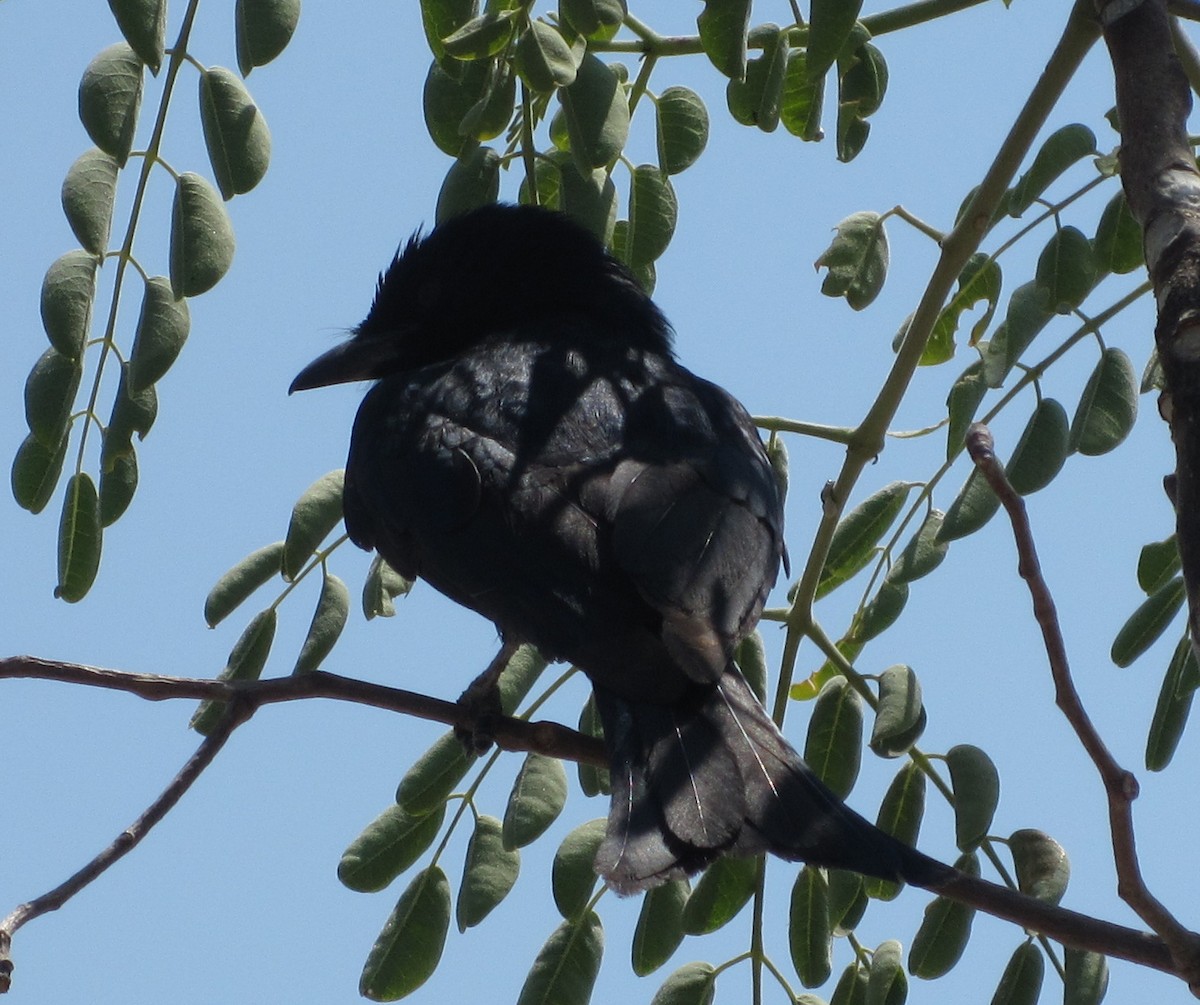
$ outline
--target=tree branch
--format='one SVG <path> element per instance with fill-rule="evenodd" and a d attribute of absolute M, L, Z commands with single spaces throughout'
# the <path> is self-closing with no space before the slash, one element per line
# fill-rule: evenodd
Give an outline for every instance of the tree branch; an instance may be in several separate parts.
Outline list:
<path fill-rule="evenodd" d="M 1056 700 L 1100 774 L 1107 796 L 1119 896 L 1163 939 L 1174 961 L 1174 970 L 1187 981 L 1195 994 L 1200 998 L 1200 936 L 1188 930 L 1151 894 L 1143 879 L 1137 855 L 1131 804 L 1140 792 L 1135 775 L 1120 766 L 1109 751 L 1089 717 L 1075 688 L 1053 598 L 1042 574 L 1024 501 L 1014 490 L 995 455 L 991 433 L 981 422 L 970 427 L 966 440 L 968 453 L 1004 506 L 1011 521 L 1018 554 L 1018 572 L 1028 585 L 1037 622 L 1041 630 L 1056 691 Z"/>

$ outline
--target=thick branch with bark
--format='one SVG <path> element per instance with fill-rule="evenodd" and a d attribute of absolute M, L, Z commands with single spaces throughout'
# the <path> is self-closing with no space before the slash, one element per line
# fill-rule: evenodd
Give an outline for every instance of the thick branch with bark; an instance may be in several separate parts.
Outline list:
<path fill-rule="evenodd" d="M 1142 228 L 1145 257 L 1159 309 L 1155 338 L 1166 384 L 1159 411 L 1169 423 L 1176 450 L 1176 472 L 1166 482 L 1177 514 L 1177 536 L 1189 600 L 1189 619 L 1194 647 L 1200 643 L 1200 175 L 1188 140 L 1187 120 L 1192 104 L 1187 77 L 1173 46 L 1170 15 L 1165 0 L 1097 0 L 1104 36 L 1113 63 L 1122 142 L 1120 153 L 1121 176 L 1130 210 Z"/>

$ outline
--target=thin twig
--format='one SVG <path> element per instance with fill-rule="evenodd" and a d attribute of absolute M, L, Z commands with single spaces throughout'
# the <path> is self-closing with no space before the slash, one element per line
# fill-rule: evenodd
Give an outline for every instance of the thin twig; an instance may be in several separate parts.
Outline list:
<path fill-rule="evenodd" d="M 1042 574 L 1023 498 L 1013 489 L 995 455 L 992 435 L 986 426 L 978 422 L 970 427 L 966 440 L 968 453 L 1003 505 L 1011 521 L 1019 559 L 1018 573 L 1026 582 L 1032 598 L 1035 617 L 1040 628 L 1055 685 L 1056 701 L 1098 770 L 1106 791 L 1119 895 L 1163 940 L 1171 951 L 1176 971 L 1187 980 L 1194 992 L 1200 992 L 1196 968 L 1200 945 L 1200 936 L 1184 927 L 1150 892 L 1143 879 L 1137 855 L 1131 805 L 1139 792 L 1135 775 L 1120 766 L 1105 745 L 1087 713 L 1075 688 L 1053 598 Z"/>

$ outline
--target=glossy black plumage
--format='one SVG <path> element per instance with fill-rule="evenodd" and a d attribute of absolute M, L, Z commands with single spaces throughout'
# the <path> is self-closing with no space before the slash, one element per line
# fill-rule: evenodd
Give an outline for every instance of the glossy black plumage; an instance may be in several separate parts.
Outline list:
<path fill-rule="evenodd" d="M 695 870 L 721 855 L 764 852 L 923 884 L 945 868 L 898 843 L 849 810 L 813 776 L 771 721 L 731 661 L 732 649 L 756 624 L 783 555 L 782 500 L 764 449 L 744 408 L 722 389 L 691 374 L 673 359 L 670 328 L 630 274 L 587 233 L 557 213 L 495 205 L 453 220 L 408 244 L 382 278 L 371 311 L 350 341 L 315 361 L 298 376 L 292 389 L 377 377 L 355 420 L 346 475 L 345 521 L 352 540 L 492 620 L 507 641 L 534 643 L 550 658 L 573 661 L 591 678 L 611 760 L 613 804 L 596 867 L 617 890 L 634 891 Z"/>

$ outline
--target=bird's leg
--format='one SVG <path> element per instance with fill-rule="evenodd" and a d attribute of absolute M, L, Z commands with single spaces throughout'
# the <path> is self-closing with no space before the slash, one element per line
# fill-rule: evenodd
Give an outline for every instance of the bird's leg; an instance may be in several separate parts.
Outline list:
<path fill-rule="evenodd" d="M 498 683 L 500 676 L 519 646 L 517 642 L 505 640 L 500 650 L 487 667 L 467 688 L 458 699 L 458 704 L 468 719 L 455 727 L 455 734 L 470 754 L 481 755 L 492 746 L 495 723 L 504 713 Z"/>

